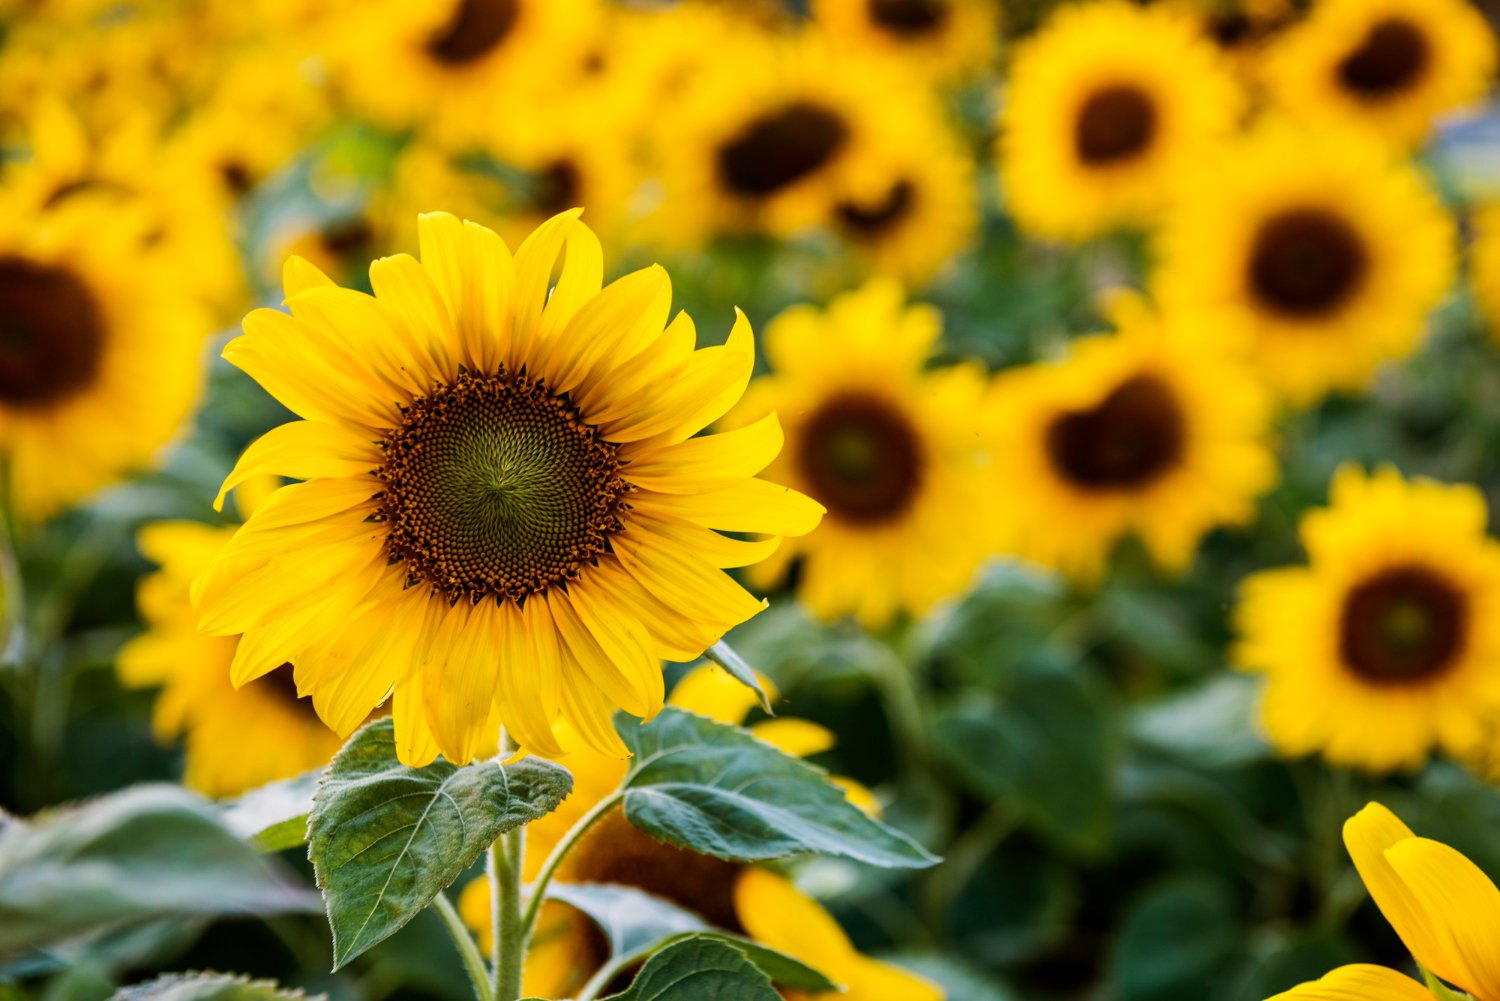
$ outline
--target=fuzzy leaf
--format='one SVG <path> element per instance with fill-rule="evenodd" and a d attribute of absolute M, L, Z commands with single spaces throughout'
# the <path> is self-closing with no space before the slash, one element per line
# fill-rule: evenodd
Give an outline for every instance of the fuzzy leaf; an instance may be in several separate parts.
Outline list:
<path fill-rule="evenodd" d="M 168 974 L 144 983 L 122 988 L 113 995 L 112 1001 L 315 1001 L 327 995 L 307 995 L 302 991 L 285 988 L 271 980 L 253 980 L 245 976 L 207 972 L 191 972 Z"/>
<path fill-rule="evenodd" d="M 754 670 L 727 642 L 719 641 L 705 651 L 704 656 L 730 674 L 733 678 L 752 690 L 756 695 L 762 708 L 768 713 L 773 713 L 769 697 Z"/>
<path fill-rule="evenodd" d="M 627 991 L 611 997 L 608 1001 L 702 1001 L 711 997 L 715 1001 L 781 1001 L 769 978 L 740 949 L 712 937 L 690 936 L 668 947 L 650 958 Z"/>

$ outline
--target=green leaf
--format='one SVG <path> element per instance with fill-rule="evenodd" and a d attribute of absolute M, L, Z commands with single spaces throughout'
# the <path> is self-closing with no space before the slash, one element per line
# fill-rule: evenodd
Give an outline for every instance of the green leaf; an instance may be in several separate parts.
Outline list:
<path fill-rule="evenodd" d="M 736 680 L 750 689 L 756 694 L 763 709 L 770 714 L 773 710 L 768 696 L 755 672 L 727 642 L 721 640 L 705 651 L 705 656 L 727 672 Z"/>
<path fill-rule="evenodd" d="M 651 956 L 627 991 L 610 997 L 609 1001 L 704 1001 L 711 998 L 715 1001 L 781 1001 L 769 978 L 739 949 L 717 939 L 701 936 L 690 936 Z"/>
<path fill-rule="evenodd" d="M 335 970 L 408 923 L 504 833 L 550 813 L 572 789 L 572 777 L 561 765 L 532 757 L 507 765 L 488 760 L 460 768 L 440 759 L 424 768 L 410 768 L 397 761 L 392 720 L 386 718 L 364 726 L 335 756 L 316 792 L 308 825 L 310 858 L 324 896 L 333 934 Z"/>
<path fill-rule="evenodd" d="M 1110 969 L 1113 995 L 1125 1001 L 1160 1001 L 1213 996 L 1220 988 L 1236 948 L 1243 938 L 1243 929 L 1237 924 L 1231 899 L 1221 885 L 1207 878 L 1178 876 L 1150 890 L 1131 911 L 1115 941 Z"/>
<path fill-rule="evenodd" d="M 1138 743 L 1173 755 L 1201 767 L 1234 767 L 1265 759 L 1270 756 L 1269 747 L 1259 735 L 1253 720 L 1259 685 L 1256 679 L 1225 672 L 1193 687 L 1172 694 L 1135 710 L 1131 722 L 1131 735 Z"/>
<path fill-rule="evenodd" d="M 271 980 L 253 980 L 245 976 L 207 972 L 170 973 L 151 981 L 123 988 L 113 995 L 112 1001 L 309 1001 L 327 996 L 321 994 L 310 996 L 301 991 L 285 988 Z"/>
<path fill-rule="evenodd" d="M 307 819 L 313 805 L 313 797 L 323 773 L 319 770 L 250 791 L 236 800 L 224 805 L 222 817 L 228 828 L 263 852 L 277 852 L 305 844 L 307 837 Z"/>
<path fill-rule="evenodd" d="M 81 805 L 49 811 L 26 822 L 13 821 L 0 828 L 0 957 L 108 928 L 173 916 L 315 912 L 318 900 L 272 859 L 263 856 L 225 829 L 206 800 L 176 786 L 146 785 L 128 789 Z"/>
<path fill-rule="evenodd" d="M 737 861 L 758 861 L 809 853 L 839 856 L 887 868 L 924 868 L 939 861 L 907 835 L 874 820 L 848 802 L 842 790 L 828 781 L 826 773 L 761 741 L 742 730 L 679 709 L 667 708 L 650 724 L 642 725 L 622 714 L 616 716 L 616 728 L 635 757 L 624 783 L 624 813 L 630 824 L 674 846 Z"/>
<path fill-rule="evenodd" d="M 837 990 L 837 985 L 815 969 L 786 954 L 743 938 L 714 931 L 703 919 L 671 902 L 633 887 L 611 884 L 554 884 L 549 889 L 549 896 L 568 904 L 591 918 L 605 935 L 614 958 L 624 957 L 636 961 L 686 938 L 694 936 L 718 939 L 736 947 L 776 983 L 799 990 L 822 992 Z"/>

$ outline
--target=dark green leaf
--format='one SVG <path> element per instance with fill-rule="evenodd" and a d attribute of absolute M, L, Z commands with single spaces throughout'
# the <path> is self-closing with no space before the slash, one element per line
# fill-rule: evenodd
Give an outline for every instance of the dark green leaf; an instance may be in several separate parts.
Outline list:
<path fill-rule="evenodd" d="M 365 726 L 337 754 L 317 790 L 309 823 L 309 852 L 333 930 L 335 969 L 404 926 L 479 857 L 501 834 L 550 813 L 572 789 L 572 779 L 564 767 L 533 757 L 506 766 L 490 760 L 459 768 L 441 759 L 418 770 L 397 761 L 392 721 L 388 717 Z"/>
<path fill-rule="evenodd" d="M 1135 711 L 1131 724 L 1131 733 L 1135 740 L 1154 749 L 1164 751 L 1202 767 L 1231 767 L 1265 759 L 1269 754 L 1268 745 L 1258 735 L 1253 718 L 1259 687 L 1255 680 L 1241 675 L 1225 673 L 1197 685 L 1146 705 Z"/>
<path fill-rule="evenodd" d="M 754 670 L 738 654 L 727 642 L 718 641 L 704 653 L 706 657 L 730 674 L 733 678 L 752 690 L 757 696 L 762 708 L 768 713 L 772 712 L 770 700 Z"/>
<path fill-rule="evenodd" d="M 139 786 L 75 807 L 58 809 L 0 829 L 0 956 L 115 926 L 178 915 L 267 914 L 316 910 L 316 897 L 299 886 L 293 877 L 222 827 L 211 806 L 196 795 L 174 786 Z"/>
<path fill-rule="evenodd" d="M 764 860 L 809 853 L 839 856 L 879 866 L 918 868 L 934 865 L 938 859 L 906 835 L 874 820 L 848 802 L 842 790 L 828 781 L 826 773 L 735 728 L 671 707 L 645 726 L 621 714 L 615 726 L 635 756 L 625 782 L 624 813 L 631 824 L 670 844 L 723 858 L 744 861 Z"/>
<path fill-rule="evenodd" d="M 739 950 L 774 983 L 788 988 L 819 993 L 838 991 L 840 986 L 815 969 L 787 954 L 742 937 L 716 931 L 703 933 L 686 933 L 672 937 L 659 945 L 663 950 L 683 941 L 693 938 L 719 941 Z"/>
<path fill-rule="evenodd" d="M 303 991 L 284 988 L 272 980 L 253 980 L 245 976 L 205 972 L 168 974 L 151 981 L 120 989 L 113 997 L 112 1001 L 303 1001 L 326 997 L 322 995 L 307 996 Z"/>
<path fill-rule="evenodd" d="M 1116 995 L 1124 1001 L 1186 1001 L 1215 995 L 1242 934 L 1234 919 L 1232 906 L 1222 887 L 1207 879 L 1179 878 L 1156 887 L 1133 908 L 1115 942 L 1110 978 Z"/>
<path fill-rule="evenodd" d="M 313 771 L 297 777 L 258 788 L 225 805 L 223 816 L 225 824 L 238 835 L 265 852 L 282 851 L 305 843 L 308 815 L 312 808 L 314 794 L 322 775 L 322 771 Z"/>
<path fill-rule="evenodd" d="M 713 938 L 693 936 L 676 943 L 650 958 L 627 991 L 611 996 L 611 1001 L 781 1001 L 771 981 L 740 949 Z"/>

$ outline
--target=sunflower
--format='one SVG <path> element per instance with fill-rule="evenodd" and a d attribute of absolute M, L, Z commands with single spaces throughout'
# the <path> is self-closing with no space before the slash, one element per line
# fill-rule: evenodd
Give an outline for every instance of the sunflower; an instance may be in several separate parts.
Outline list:
<path fill-rule="evenodd" d="M 1437 116 L 1480 100 L 1488 89 L 1496 66 L 1495 38 L 1481 13 L 1466 0 L 1321 0 L 1305 22 L 1289 32 L 1268 57 L 1265 78 L 1282 106 L 1318 125 L 1355 123 L 1399 143 L 1414 144 L 1425 138 Z"/>
<path fill-rule="evenodd" d="M 1018 47 L 1009 84 L 1003 96 L 998 157 L 1005 204 L 1023 229 L 1045 239 L 1081 241 L 1121 226 L 1139 226 L 1151 222 L 1165 205 L 1181 174 L 1225 138 L 1235 126 L 1244 100 L 1231 70 L 1191 16 L 1166 7 L 1141 8 L 1120 0 L 1098 0 L 1060 8 L 1039 33 Z"/>
<path fill-rule="evenodd" d="M 1158 563 L 1173 573 L 1187 568 L 1203 535 L 1215 526 L 1246 524 L 1255 516 L 1255 499 L 1274 484 L 1278 470 L 1269 442 L 1269 405 L 1266 393 L 1242 364 L 1203 335 L 1201 317 L 1154 314 L 1139 300 L 1122 296 L 1112 307 L 1118 331 L 1073 341 L 1065 359 L 1011 370 L 997 379 L 992 396 L 998 465 L 1012 511 L 1006 520 L 1007 550 L 1085 581 L 1099 577 L 1115 544 L 1129 532 L 1138 536 Z"/>
<path fill-rule="evenodd" d="M 1471 255 L 1472 281 L 1479 304 L 1487 316 L 1494 331 L 1500 335 L 1500 203 L 1496 203 L 1479 212 L 1476 224 L 1476 232 Z"/>
<path fill-rule="evenodd" d="M 721 233 L 765 232 L 777 236 L 793 235 L 828 218 L 835 202 L 852 187 L 865 191 L 880 169 L 878 150 L 914 146 L 934 112 L 930 95 L 921 87 L 901 87 L 880 62 L 833 50 L 816 36 L 774 37 L 750 33 L 723 44 L 722 58 L 704 67 L 681 87 L 682 93 L 661 117 L 652 141 L 666 195 L 654 224 L 657 240 L 689 246 Z"/>
<path fill-rule="evenodd" d="M 918 614 L 965 589 L 989 551 L 987 534 L 953 512 L 982 512 L 992 503 L 991 471 L 975 416 L 987 385 L 983 371 L 972 363 L 924 372 L 941 330 L 941 315 L 931 306 L 905 304 L 899 285 L 878 279 L 834 298 L 825 311 L 809 306 L 792 307 L 771 322 L 764 344 L 774 372 L 755 381 L 729 423 L 746 426 L 772 412 L 783 414 L 789 447 L 769 472 L 826 505 L 828 515 L 818 530 L 749 572 L 754 583 L 769 588 L 785 578 L 799 558 L 798 595 L 814 614 L 827 620 L 848 614 L 877 629 L 902 611 Z"/>
<path fill-rule="evenodd" d="M 587 28 L 600 14 L 597 0 L 375 0 L 368 4 L 350 6 L 325 19 L 321 43 L 335 87 L 359 113 L 387 127 L 406 128 L 421 125 L 455 141 L 469 138 L 492 122 L 508 115 L 510 107 L 547 88 L 558 67 L 575 63 L 574 56 L 591 33 Z"/>
<path fill-rule="evenodd" d="M 993 63 L 998 49 L 1000 6 L 996 0 L 813 0 L 812 13 L 816 23 L 837 44 L 900 60 L 917 73 L 941 79 L 960 79 L 981 72 Z"/>
<path fill-rule="evenodd" d="M 924 142 L 879 152 L 877 166 L 861 186 L 840 192 L 832 207 L 831 228 L 871 273 L 892 277 L 914 286 L 926 282 L 972 242 L 979 220 L 974 161 L 950 131 L 935 122 L 930 137 Z"/>
<path fill-rule="evenodd" d="M 1313 134 L 1280 122 L 1265 127 L 1196 174 L 1163 224 L 1155 279 L 1161 299 L 1175 307 L 1216 313 L 1220 327 L 1245 340 L 1262 376 L 1294 405 L 1309 405 L 1331 389 L 1358 390 L 1367 386 L 1382 363 L 1406 356 L 1418 346 L 1428 314 L 1452 283 L 1455 269 L 1454 224 L 1421 173 L 1412 165 L 1394 161 L 1378 143 L 1355 134 L 1327 130 Z"/>
<path fill-rule="evenodd" d="M 776 877 L 779 887 L 761 892 L 756 889 L 764 872 L 760 867 L 723 860 L 674 847 L 654 839 L 629 824 L 617 808 L 584 836 L 556 873 L 561 882 L 621 884 L 643 890 L 688 909 L 718 927 L 754 937 L 777 934 L 772 920 L 789 900 L 799 909 L 822 911 L 818 905 Z M 540 997 L 571 997 L 609 956 L 592 922 L 570 907 L 554 902 L 545 906 L 538 923 L 538 936 L 528 955 L 526 993 Z M 560 759 L 575 776 L 574 790 L 557 811 L 529 825 L 525 877 L 534 880 L 550 852 L 582 817 L 615 791 L 626 774 L 627 762 L 582 748 Z M 687 673 L 672 691 L 670 704 L 725 723 L 740 725 L 758 703 L 753 693 L 715 666 L 702 665 Z M 824 966 L 822 956 L 808 959 L 834 980 L 851 985 L 850 1001 L 884 1001 L 893 995 L 880 993 L 878 987 L 911 987 L 922 992 L 894 996 L 941 1000 L 926 984 L 901 971 L 855 954 L 844 941 L 849 954 L 830 953 Z M 809 720 L 776 716 L 749 725 L 750 733 L 790 754 L 806 757 L 834 747 L 833 733 Z M 482 877 L 466 886 L 459 901 L 462 915 L 486 942 L 490 932 L 490 886 Z M 879 808 L 869 791 L 848 779 L 835 778 L 853 803 L 874 814 Z M 775 687 L 767 678 L 759 678 L 772 701 L 780 701 Z"/>
<path fill-rule="evenodd" d="M 130 687 L 162 687 L 154 709 L 153 727 L 162 742 L 182 737 L 185 747 L 184 784 L 209 796 L 229 796 L 326 765 L 342 743 L 337 735 L 318 719 L 309 701 L 299 697 L 289 665 L 283 665 L 237 691 L 228 681 L 238 638 L 201 635 L 189 598 L 192 581 L 232 539 L 234 528 L 184 522 L 157 522 L 140 530 L 138 546 L 161 569 L 141 580 L 137 600 L 148 631 L 126 644 L 117 657 L 120 680 Z M 242 508 L 246 491 L 248 483 L 239 490 Z M 235 734 L 235 741 L 226 742 L 225 734 Z"/>
<path fill-rule="evenodd" d="M 281 426 L 250 446 L 225 487 L 257 473 L 278 473 L 307 481 L 283 487 L 249 519 L 194 587 L 206 633 L 242 636 L 231 674 L 242 685 L 289 661 L 323 719 L 344 736 L 393 691 L 398 754 L 406 764 L 425 764 L 438 753 L 464 764 L 501 722 L 527 752 L 562 754 L 553 726 L 561 719 L 601 753 L 626 755 L 610 721 L 616 707 L 649 719 L 663 702 L 660 659 L 689 660 L 764 606 L 719 569 L 755 563 L 776 548 L 775 536 L 809 531 L 821 508 L 795 492 L 754 477 L 781 450 L 782 434 L 774 416 L 733 433 L 691 437 L 737 402 L 753 366 L 752 334 L 742 316 L 723 346 L 696 351 L 693 323 L 681 313 L 669 325 L 670 282 L 659 266 L 632 273 L 601 290 L 602 254 L 597 240 L 572 211 L 546 222 L 512 255 L 494 232 L 440 213 L 419 220 L 421 261 L 405 254 L 378 260 L 369 269 L 374 296 L 336 286 L 304 261 L 289 260 L 285 280 L 289 313 L 257 309 L 224 354 L 305 419 Z M 773 541 L 741 543 L 714 530 L 771 534 Z M 552 269 L 565 258 L 551 294 Z"/>
<path fill-rule="evenodd" d="M 208 325 L 201 309 L 181 289 L 171 262 L 140 248 L 145 221 L 107 198 L 83 195 L 42 211 L 25 199 L 0 197 L 0 458 L 9 465 L 8 480 L 20 517 L 37 521 L 152 463 L 191 414 L 199 395 L 203 374 L 200 350 Z"/>
<path fill-rule="evenodd" d="M 1422 967 L 1476 999 L 1500 998 L 1500 890 L 1472 861 L 1448 845 L 1416 835 L 1384 806 L 1372 802 L 1345 823 L 1344 842 L 1367 889 L 1410 953 Z M 1383 967 L 1356 965 L 1339 968 L 1320 980 L 1298 986 L 1270 1001 L 1432 1001 L 1437 995 L 1410 978 Z"/>
<path fill-rule="evenodd" d="M 1483 495 L 1474 486 L 1448 486 L 1425 480 L 1406 481 L 1390 467 L 1368 477 L 1356 467 L 1343 467 L 1332 481 L 1330 507 L 1306 514 L 1300 528 L 1310 565 L 1262 572 L 1245 580 L 1235 618 L 1241 639 L 1234 656 L 1238 667 L 1267 676 L 1260 713 L 1263 729 L 1279 751 L 1289 756 L 1319 752 L 1331 763 L 1379 772 L 1419 767 L 1436 746 L 1461 759 L 1480 756 L 1500 714 L 1500 545 L 1485 537 L 1487 511 Z"/>

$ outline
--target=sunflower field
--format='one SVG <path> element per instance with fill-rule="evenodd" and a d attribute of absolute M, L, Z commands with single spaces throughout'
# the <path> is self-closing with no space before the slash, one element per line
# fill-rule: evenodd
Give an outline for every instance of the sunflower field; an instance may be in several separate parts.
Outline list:
<path fill-rule="evenodd" d="M 1500 1001 L 1500 4 L 1482 0 L 0 0 L 0 1001 Z"/>

